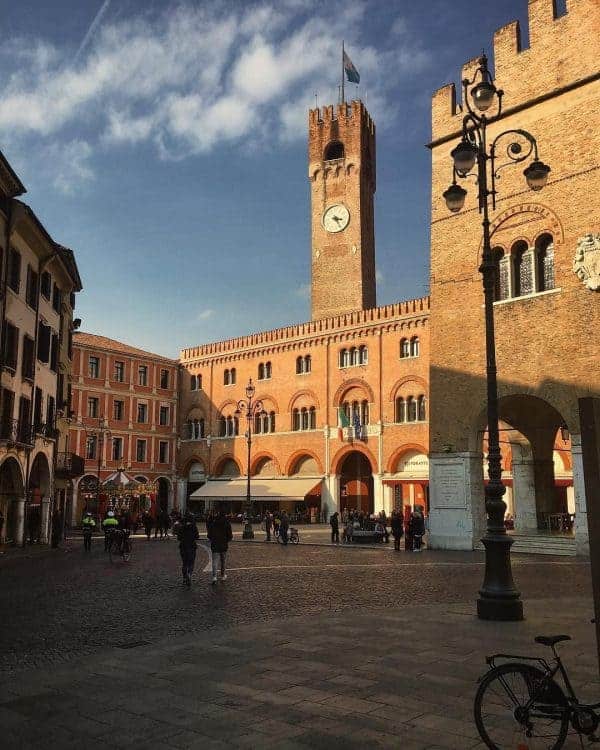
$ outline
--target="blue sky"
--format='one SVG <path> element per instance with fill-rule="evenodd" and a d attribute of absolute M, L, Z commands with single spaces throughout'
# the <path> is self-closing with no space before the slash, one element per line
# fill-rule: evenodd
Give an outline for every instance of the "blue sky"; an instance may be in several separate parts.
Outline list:
<path fill-rule="evenodd" d="M 428 292 L 430 161 L 425 145 L 430 135 L 430 95 L 437 87 L 459 78 L 461 63 L 490 47 L 494 30 L 517 17 L 525 28 L 527 0 L 422 0 L 418 3 L 387 0 L 232 2 L 151 2 L 139 0 L 24 0 L 2 4 L 3 39 L 0 43 L 0 146 L 28 188 L 27 200 L 55 239 L 75 250 L 84 285 L 77 311 L 86 331 L 105 335 L 169 356 L 177 356 L 180 348 L 310 319 L 309 192 L 307 178 L 307 113 L 318 93 L 320 105 L 337 101 L 342 40 L 361 76 L 360 88 L 347 84 L 346 97 L 363 97 L 377 124 L 376 249 L 379 305 L 422 295 Z"/>

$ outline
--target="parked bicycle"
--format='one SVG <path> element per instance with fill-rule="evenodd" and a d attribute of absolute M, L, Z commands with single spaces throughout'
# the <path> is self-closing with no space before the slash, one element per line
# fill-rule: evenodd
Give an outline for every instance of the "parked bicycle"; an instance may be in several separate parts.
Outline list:
<path fill-rule="evenodd" d="M 570 640 L 568 635 L 536 636 L 535 642 L 551 648 L 553 656 L 551 663 L 542 658 L 501 654 L 492 655 L 485 660 L 491 668 L 481 679 L 475 698 L 474 707 L 475 720 L 478 731 L 485 744 L 493 750 L 515 749 L 520 750 L 536 750 L 540 749 L 557 750 L 563 746 L 570 727 L 579 735 L 579 741 L 583 748 L 583 737 L 587 737 L 589 742 L 600 742 L 600 738 L 595 735 L 600 719 L 599 714 L 600 702 L 591 704 L 581 703 L 575 693 L 565 668 L 556 649 L 558 643 Z M 565 691 L 554 679 L 560 673 Z"/>
<path fill-rule="evenodd" d="M 298 530 L 294 527 L 290 527 L 288 534 L 288 542 L 294 544 L 299 544 L 299 534 Z M 283 543 L 283 540 L 279 532 L 279 527 L 274 532 L 275 537 L 279 543 Z"/>
<path fill-rule="evenodd" d="M 121 557 L 124 562 L 128 562 L 130 559 L 132 551 L 132 542 L 129 530 L 123 530 L 118 528 L 111 532 L 108 547 L 110 561 L 113 562 L 115 558 Z"/>

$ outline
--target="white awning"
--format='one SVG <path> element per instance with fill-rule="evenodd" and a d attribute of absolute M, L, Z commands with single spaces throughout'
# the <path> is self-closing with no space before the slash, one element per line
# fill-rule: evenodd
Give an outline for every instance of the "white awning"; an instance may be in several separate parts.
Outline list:
<path fill-rule="evenodd" d="M 251 498 L 256 501 L 267 501 L 284 499 L 289 500 L 304 500 L 306 494 L 322 483 L 322 477 L 302 478 L 280 478 L 266 479 L 259 477 L 251 477 Z M 210 499 L 228 501 L 242 500 L 246 499 L 247 483 L 247 478 L 238 478 L 225 481 L 213 480 L 208 482 L 191 494 L 188 498 L 197 500 Z"/>

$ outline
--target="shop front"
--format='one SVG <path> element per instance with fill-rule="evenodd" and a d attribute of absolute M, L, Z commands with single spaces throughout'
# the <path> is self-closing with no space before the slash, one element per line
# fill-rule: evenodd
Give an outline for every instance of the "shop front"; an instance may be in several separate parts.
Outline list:
<path fill-rule="evenodd" d="M 385 477 L 382 482 L 391 488 L 392 493 L 391 502 L 392 509 L 397 508 L 422 506 L 427 515 L 429 507 L 429 461 L 426 454 L 416 451 L 409 451 L 401 456 L 396 465 L 394 473 Z"/>

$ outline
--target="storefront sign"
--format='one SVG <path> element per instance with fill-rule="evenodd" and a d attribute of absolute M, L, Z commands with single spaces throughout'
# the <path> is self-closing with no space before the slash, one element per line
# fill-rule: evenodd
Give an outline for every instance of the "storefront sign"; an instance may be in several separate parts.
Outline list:
<path fill-rule="evenodd" d="M 205 482 L 205 470 L 203 464 L 196 462 L 190 468 L 188 475 L 188 481 L 191 483 L 201 483 Z"/>
<path fill-rule="evenodd" d="M 429 471 L 429 460 L 427 456 L 421 453 L 408 453 L 399 460 L 397 470 L 398 473 L 407 473 L 427 478 Z"/>

